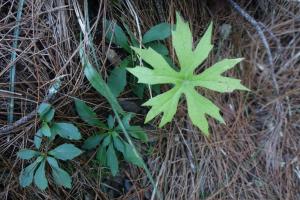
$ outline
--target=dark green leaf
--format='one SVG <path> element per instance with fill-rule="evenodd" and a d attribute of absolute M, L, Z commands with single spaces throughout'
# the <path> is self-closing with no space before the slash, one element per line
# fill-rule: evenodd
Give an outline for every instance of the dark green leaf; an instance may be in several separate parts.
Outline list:
<path fill-rule="evenodd" d="M 127 83 L 126 78 L 126 68 L 124 67 L 115 67 L 111 72 L 110 76 L 108 77 L 108 81 L 107 83 L 112 92 L 115 97 L 117 97 L 119 96 L 121 92 L 123 92 Z"/>
<path fill-rule="evenodd" d="M 92 136 L 91 136 L 85 140 L 84 144 L 83 144 L 82 148 L 88 150 L 95 148 L 96 146 L 100 144 L 101 140 L 104 138 L 104 134 L 97 134 Z"/>
<path fill-rule="evenodd" d="M 51 105 L 49 103 L 44 103 L 40 104 L 40 105 L 38 109 L 38 111 L 37 111 L 41 118 L 42 117 L 49 111 L 50 111 L 51 107 Z"/>
<path fill-rule="evenodd" d="M 106 165 L 107 158 L 106 151 L 106 147 L 104 146 L 100 146 L 97 151 L 96 158 L 102 165 Z"/>
<path fill-rule="evenodd" d="M 127 51 L 131 52 L 130 51 L 130 48 L 128 43 L 128 39 L 126 35 L 120 26 L 119 26 L 115 23 L 111 21 L 107 20 L 105 24 L 106 28 L 106 37 L 108 41 L 112 40 L 116 45 L 118 45 Z"/>
<path fill-rule="evenodd" d="M 52 168 L 59 168 L 59 166 L 57 160 L 55 158 L 48 156 L 47 159 L 47 163 L 48 161 L 49 165 L 51 165 Z"/>
<path fill-rule="evenodd" d="M 113 94 L 108 86 L 97 71 L 96 71 L 86 58 L 84 54 L 82 47 L 80 50 L 80 55 L 82 64 L 84 67 L 84 71 L 85 75 L 94 89 L 106 98 L 114 110 L 119 113 L 124 113 L 123 109 L 121 107 L 118 102 L 116 98 Z"/>
<path fill-rule="evenodd" d="M 122 61 L 119 65 L 119 67 L 126 67 L 124 68 L 130 67 L 134 67 L 134 63 L 132 55 L 130 55 L 128 56 L 122 60 Z"/>
<path fill-rule="evenodd" d="M 72 140 L 77 140 L 81 139 L 81 135 L 77 127 L 70 123 L 54 123 L 51 127 L 51 131 L 59 135 L 64 138 Z"/>
<path fill-rule="evenodd" d="M 124 145 L 122 140 L 118 137 L 114 137 L 113 139 L 114 147 L 120 152 L 124 154 L 125 152 L 125 145 Z"/>
<path fill-rule="evenodd" d="M 108 128 L 111 129 L 113 129 L 115 123 L 115 119 L 111 116 L 113 115 L 109 115 L 107 119 Z"/>
<path fill-rule="evenodd" d="M 43 135 L 40 129 L 39 129 L 35 135 L 34 138 L 34 144 L 37 149 L 39 149 L 41 145 Z"/>
<path fill-rule="evenodd" d="M 46 137 L 51 137 L 51 131 L 47 123 L 48 122 L 44 122 L 43 121 L 42 126 L 40 130 L 43 136 L 44 135 Z"/>
<path fill-rule="evenodd" d="M 47 160 L 50 165 L 52 169 L 52 175 L 54 180 L 57 185 L 63 186 L 70 189 L 71 187 L 71 178 L 69 174 L 67 172 L 60 168 L 56 159 L 52 157 L 47 157 Z"/>
<path fill-rule="evenodd" d="M 157 95 L 161 94 L 160 85 L 152 85 L 151 88 L 154 94 L 155 93 Z"/>
<path fill-rule="evenodd" d="M 164 45 L 162 43 L 156 42 L 151 42 L 153 43 L 148 43 L 150 44 L 146 45 L 146 47 L 150 47 L 157 52 L 162 55 L 164 55 L 164 56 L 169 54 L 168 48 Z"/>
<path fill-rule="evenodd" d="M 130 126 L 130 121 L 134 115 L 133 113 L 126 113 L 122 119 L 123 124 L 125 129 L 128 129 Z"/>
<path fill-rule="evenodd" d="M 92 126 L 96 126 L 101 128 L 105 128 L 106 126 L 98 119 L 96 114 L 92 109 L 92 108 L 88 106 L 85 102 L 78 99 L 77 100 L 76 98 L 75 103 L 76 110 L 79 115 L 81 119 L 87 123 Z"/>
<path fill-rule="evenodd" d="M 110 169 L 113 176 L 115 176 L 118 172 L 119 170 L 118 161 L 115 150 L 114 149 L 113 144 L 110 144 L 107 151 L 107 164 Z"/>
<path fill-rule="evenodd" d="M 50 127 L 51 133 L 51 138 L 50 136 L 49 141 L 53 141 L 58 133 L 57 134 L 57 129 L 54 125 L 54 127 L 52 126 Z"/>
<path fill-rule="evenodd" d="M 53 166 L 52 171 L 52 175 L 54 180 L 57 185 L 65 187 L 71 189 L 72 185 L 71 184 L 72 181 L 70 175 L 64 170 L 60 168 L 54 168 Z"/>
<path fill-rule="evenodd" d="M 43 121 L 49 122 L 53 119 L 55 111 L 49 103 L 42 103 L 39 107 L 37 113 L 38 111 L 38 113 L 40 117 Z"/>
<path fill-rule="evenodd" d="M 158 40 L 163 40 L 170 36 L 171 34 L 171 28 L 170 24 L 166 23 L 161 23 L 154 26 L 148 31 L 144 34 L 142 41 L 144 44 L 150 42 Z"/>
<path fill-rule="evenodd" d="M 53 118 L 55 113 L 55 109 L 53 108 L 52 108 L 42 117 L 42 121 L 43 120 L 46 122 L 51 122 Z"/>
<path fill-rule="evenodd" d="M 30 185 L 32 183 L 33 179 L 34 172 L 39 162 L 40 163 L 43 159 L 43 157 L 38 157 L 35 161 L 24 169 L 22 171 L 20 175 L 19 180 L 21 187 L 26 187 Z"/>
<path fill-rule="evenodd" d="M 34 176 L 34 182 L 37 187 L 42 190 L 45 190 L 47 188 L 48 184 L 48 183 L 45 173 L 45 166 L 46 160 L 44 159 L 41 163 L 36 171 L 36 172 Z"/>
<path fill-rule="evenodd" d="M 132 147 L 127 143 L 124 143 L 125 147 L 125 154 L 123 154 L 124 158 L 129 162 L 130 162 L 140 167 L 143 167 L 143 162 L 138 155 L 134 152 Z"/>
<path fill-rule="evenodd" d="M 72 144 L 63 144 L 61 145 L 50 151 L 49 150 L 49 154 L 53 156 L 58 159 L 63 160 L 70 160 L 80 155 L 83 152 L 78 148 L 76 147 Z"/>
<path fill-rule="evenodd" d="M 143 99 L 146 86 L 145 84 L 141 84 L 137 83 L 137 82 L 136 80 L 132 87 L 132 90 L 133 92 L 138 98 Z"/>
<path fill-rule="evenodd" d="M 17 155 L 20 159 L 27 160 L 28 160 L 39 155 L 40 153 L 36 151 L 28 149 L 24 149 L 20 150 L 17 154 Z"/>
<path fill-rule="evenodd" d="M 111 143 L 111 135 L 109 135 L 105 137 L 101 145 L 102 146 L 106 147 L 107 146 Z"/>
<path fill-rule="evenodd" d="M 124 27 L 126 31 L 130 38 L 131 43 L 131 47 L 132 46 L 138 47 L 139 46 L 139 42 L 138 41 L 134 35 L 130 30 L 127 24 L 124 23 Z"/>
<path fill-rule="evenodd" d="M 147 142 L 148 141 L 148 137 L 146 132 L 139 126 L 131 126 L 127 129 L 129 133 L 132 137 L 133 137 L 137 139 L 139 139 L 144 142 Z"/>

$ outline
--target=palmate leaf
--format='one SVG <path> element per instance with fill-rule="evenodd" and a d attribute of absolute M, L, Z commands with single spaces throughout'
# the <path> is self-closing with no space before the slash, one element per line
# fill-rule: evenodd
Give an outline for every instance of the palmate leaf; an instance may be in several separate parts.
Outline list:
<path fill-rule="evenodd" d="M 158 84 L 172 84 L 173 88 L 147 101 L 143 105 L 152 107 L 146 116 L 145 123 L 151 120 L 161 113 L 163 113 L 161 121 L 159 126 L 161 127 L 172 120 L 176 112 L 179 100 L 184 94 L 187 104 L 188 110 L 188 114 L 193 124 L 197 126 L 205 135 L 209 134 L 209 128 L 206 116 L 207 114 L 222 123 L 225 123 L 221 115 L 218 107 L 212 102 L 197 92 L 196 88 L 201 87 L 220 92 L 231 92 L 236 89 L 243 90 L 249 90 L 241 84 L 240 80 L 220 75 L 233 67 L 243 59 L 225 59 L 215 64 L 200 74 L 195 74 L 195 70 L 207 57 L 212 49 L 213 45 L 211 44 L 212 24 L 210 24 L 207 30 L 196 47 L 193 49 L 193 38 L 188 23 L 185 23 L 177 12 L 177 18 L 176 29 L 172 31 L 172 41 L 180 66 L 179 71 L 174 70 L 162 56 L 151 48 L 146 49 L 132 48 L 145 62 L 152 66 L 152 69 L 145 67 L 138 66 L 134 68 L 128 68 L 128 71 L 138 78 L 138 82 L 151 85 Z"/>

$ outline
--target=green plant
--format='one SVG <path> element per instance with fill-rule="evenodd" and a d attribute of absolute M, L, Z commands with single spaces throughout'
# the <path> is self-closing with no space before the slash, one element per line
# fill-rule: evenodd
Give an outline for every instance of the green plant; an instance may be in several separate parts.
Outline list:
<path fill-rule="evenodd" d="M 108 41 L 110 41 L 124 49 L 127 53 L 131 54 L 133 53 L 130 47 L 132 46 L 137 47 L 139 47 L 139 43 L 132 32 L 131 32 L 129 28 L 125 23 L 124 25 L 127 35 L 126 34 L 122 28 L 114 22 L 109 20 L 107 20 L 105 24 L 106 31 L 106 35 L 105 36 Z M 171 35 L 171 28 L 170 24 L 166 23 L 161 23 L 152 27 L 143 35 L 142 40 L 142 45 L 146 47 L 150 47 L 154 49 L 158 52 L 163 55 L 168 55 L 168 49 L 162 43 L 158 42 L 167 38 Z M 129 37 L 126 36 L 128 35 Z"/>
<path fill-rule="evenodd" d="M 148 122 L 161 113 L 163 114 L 159 127 L 161 127 L 171 121 L 176 112 L 180 97 L 184 94 L 187 103 L 188 113 L 191 120 L 205 135 L 209 135 L 208 127 L 208 123 L 205 115 L 209 115 L 222 123 L 225 123 L 219 112 L 219 108 L 209 100 L 201 95 L 196 91 L 196 87 L 202 87 L 220 92 L 231 92 L 236 89 L 243 90 L 249 90 L 240 84 L 240 80 L 221 76 L 225 71 L 232 68 L 243 59 L 225 59 L 215 64 L 200 74 L 195 74 L 196 68 L 204 62 L 213 47 L 211 43 L 212 28 L 211 24 L 200 41 L 197 46 L 193 49 L 193 38 L 188 23 L 185 23 L 177 12 L 177 19 L 176 28 L 172 33 L 172 41 L 180 66 L 179 70 L 173 69 L 164 58 L 164 57 L 151 48 L 143 49 L 131 47 L 143 60 L 152 66 L 152 69 L 147 67 L 140 66 L 126 69 L 131 73 L 138 78 L 138 82 L 151 85 L 158 84 L 173 84 L 172 89 L 149 100 L 142 105 L 152 107 L 146 116 L 145 123 Z"/>
<path fill-rule="evenodd" d="M 42 103 L 39 107 L 38 111 L 39 117 L 42 122 L 42 126 L 41 127 L 37 132 L 34 138 L 34 143 L 37 149 L 39 149 L 42 141 L 42 137 L 44 136 L 50 139 L 51 141 L 54 140 L 56 135 L 58 135 L 63 138 L 71 140 L 79 140 L 81 139 L 81 135 L 77 127 L 71 123 L 61 122 L 53 122 L 53 118 L 55 113 L 55 110 L 50 104 L 46 103 Z"/>
<path fill-rule="evenodd" d="M 88 138 L 84 143 L 82 147 L 83 149 L 90 150 L 95 148 L 98 146 L 97 150 L 96 159 L 103 165 L 108 167 L 113 175 L 117 174 L 119 170 L 119 166 L 118 155 L 122 154 L 125 160 L 143 168 L 143 164 L 141 160 L 134 152 L 132 146 L 123 139 L 120 135 L 121 129 L 120 125 L 115 126 L 115 120 L 110 114 L 107 120 L 107 126 L 97 118 L 96 113 L 86 104 L 82 101 L 77 99 L 75 102 L 76 109 L 81 119 L 91 126 L 98 127 L 98 131 L 93 135 Z M 126 130 L 129 132 L 130 136 L 140 140 L 146 142 L 148 139 L 146 134 L 141 127 L 137 126 L 131 126 L 129 123 L 133 115 L 128 113 L 122 120 Z"/>
<path fill-rule="evenodd" d="M 108 79 L 108 85 L 111 89 L 113 93 L 117 96 L 123 91 L 126 85 L 126 67 L 130 67 L 134 66 L 137 59 L 135 52 L 129 46 L 139 47 L 139 43 L 135 37 L 126 24 L 124 24 L 125 32 L 121 27 L 115 23 L 111 21 L 107 20 L 105 24 L 106 30 L 106 39 L 119 46 L 126 51 L 129 55 L 122 62 L 119 67 L 115 67 L 112 71 Z M 143 36 L 141 41 L 142 45 L 146 47 L 150 47 L 165 57 L 165 59 L 170 60 L 168 56 L 168 48 L 159 41 L 163 40 L 167 38 L 171 35 L 171 28 L 170 24 L 166 23 L 160 23 L 150 28 Z M 142 98 L 145 90 L 145 85 L 138 84 L 134 78 L 131 82 L 133 92 L 140 98 Z M 160 93 L 160 89 L 159 86 L 153 86 L 154 93 Z"/>
<path fill-rule="evenodd" d="M 36 150 L 27 149 L 23 149 L 18 152 L 17 155 L 20 159 L 27 160 L 32 160 L 31 164 L 24 168 L 21 173 L 19 179 L 21 187 L 26 187 L 30 185 L 33 181 L 38 188 L 42 190 L 46 189 L 48 187 L 48 183 L 46 175 L 46 162 L 50 165 L 52 172 L 52 176 L 56 184 L 67 188 L 71 188 L 71 179 L 70 175 L 66 171 L 59 167 L 58 160 L 66 161 L 67 160 L 71 160 L 80 155 L 83 152 L 72 144 L 67 143 L 60 145 L 53 149 L 49 149 L 50 144 L 54 140 L 56 135 L 58 135 L 64 138 L 71 140 L 77 140 L 81 139 L 81 135 L 76 126 L 71 123 L 59 122 L 52 122 L 55 113 L 55 109 L 51 105 L 47 103 L 42 103 L 39 107 L 38 111 L 39 117 L 42 122 L 42 126 L 37 132 L 34 138 L 34 143 Z M 45 146 L 44 150 L 40 150 L 42 142 L 43 137 L 46 138 Z M 35 160 L 31 159 L 35 158 Z"/>

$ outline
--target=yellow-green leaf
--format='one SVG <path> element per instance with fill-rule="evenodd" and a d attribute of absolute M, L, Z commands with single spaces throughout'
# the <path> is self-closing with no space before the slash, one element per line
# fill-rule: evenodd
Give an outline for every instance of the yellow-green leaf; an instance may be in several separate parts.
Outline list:
<path fill-rule="evenodd" d="M 197 87 L 202 87 L 220 92 L 231 92 L 234 90 L 248 90 L 245 86 L 241 85 L 240 80 L 222 76 L 222 73 L 232 68 L 243 59 L 225 59 L 215 64 L 200 74 L 195 74 L 195 69 L 201 65 L 207 57 L 211 51 L 213 46 L 211 43 L 212 31 L 212 22 L 198 44 L 195 49 L 193 46 L 193 39 L 188 23 L 185 22 L 177 12 L 177 18 L 176 29 L 172 31 L 172 41 L 180 66 L 178 71 L 174 70 L 159 53 L 150 48 L 146 49 L 132 48 L 143 60 L 149 64 L 152 68 L 143 67 L 137 66 L 138 67 L 128 69 L 128 71 L 138 78 L 138 82 L 151 85 L 160 84 L 170 84 L 174 86 L 171 89 L 159 95 L 154 97 L 142 105 L 147 106 L 152 106 L 146 117 L 145 123 L 162 113 L 162 118 L 159 126 L 161 127 L 172 120 L 176 112 L 179 100 L 183 96 L 185 96 L 188 109 L 188 114 L 193 124 L 199 128 L 205 135 L 209 135 L 209 126 L 207 120 L 207 115 L 212 117 L 222 123 L 225 123 L 217 106 L 209 100 L 197 92 Z"/>

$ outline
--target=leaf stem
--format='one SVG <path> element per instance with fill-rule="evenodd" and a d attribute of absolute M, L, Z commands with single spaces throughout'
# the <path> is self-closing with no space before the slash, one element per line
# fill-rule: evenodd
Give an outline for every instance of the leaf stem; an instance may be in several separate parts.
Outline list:
<path fill-rule="evenodd" d="M 153 192 L 157 194 L 158 199 L 162 200 L 163 199 L 161 194 L 157 187 L 157 185 L 154 180 L 152 175 L 146 164 L 136 149 L 135 146 L 132 141 L 127 131 L 124 126 L 122 121 L 119 115 L 115 109 L 113 108 L 112 108 L 114 112 L 118 122 L 128 142 L 133 149 L 133 151 L 136 155 L 141 161 L 144 169 L 150 181 L 154 188 Z"/>

